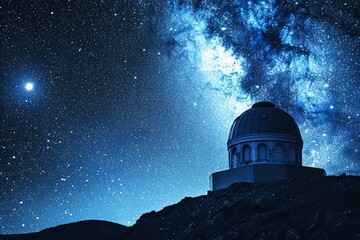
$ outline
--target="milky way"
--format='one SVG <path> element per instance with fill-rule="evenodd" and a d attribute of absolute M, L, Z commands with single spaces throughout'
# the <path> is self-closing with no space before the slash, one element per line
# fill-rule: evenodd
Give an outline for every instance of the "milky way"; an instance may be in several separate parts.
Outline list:
<path fill-rule="evenodd" d="M 1 127 L 0 150 L 0 233 L 17 233 L 35 231 L 60 224 L 87 219 L 103 219 L 131 226 L 141 214 L 176 202 L 187 196 L 197 196 L 208 191 L 208 178 L 210 173 L 227 169 L 227 135 L 233 120 L 255 102 L 263 100 L 271 101 L 291 114 L 298 123 L 304 140 L 303 161 L 305 165 L 325 168 L 328 174 L 337 174 L 347 171 L 359 172 L 360 116 L 359 86 L 360 14 L 358 1 L 180 1 L 94 1 L 78 2 L 70 0 L 56 3 L 21 0 L 15 2 L 3 1 L 0 5 L 0 121 Z"/>
<path fill-rule="evenodd" d="M 304 155 L 305 164 L 325 168 L 331 174 L 347 169 L 358 169 L 359 119 L 358 101 L 357 97 L 360 93 L 358 85 L 359 65 L 357 58 L 359 54 L 359 5 L 356 1 L 340 3 L 328 1 L 269 1 L 232 1 L 226 4 L 218 1 L 191 1 L 180 3 L 169 2 L 166 7 L 172 6 L 165 15 L 166 23 L 158 28 L 168 43 L 172 43 L 175 56 L 184 56 L 205 75 L 199 84 L 221 93 L 220 98 L 214 99 L 215 107 L 225 108 L 225 113 L 221 112 L 222 122 L 229 118 L 229 114 L 238 115 L 251 106 L 253 102 L 261 100 L 273 101 L 293 115 L 300 125 L 305 142 Z M 356 131 L 348 131 L 350 127 Z"/>

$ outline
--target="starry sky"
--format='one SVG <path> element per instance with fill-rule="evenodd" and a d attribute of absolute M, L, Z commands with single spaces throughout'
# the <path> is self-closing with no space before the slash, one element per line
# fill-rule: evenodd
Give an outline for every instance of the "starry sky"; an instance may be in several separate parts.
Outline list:
<path fill-rule="evenodd" d="M 185 197 L 203 195 L 208 189 L 208 177 L 213 172 L 227 169 L 227 135 L 233 120 L 257 101 L 268 100 L 290 113 L 297 121 L 304 140 L 303 165 L 325 168 L 328 174 L 337 174 L 349 170 L 359 171 L 360 139 L 360 2 L 355 0 L 346 1 L 324 0 L 301 1 L 279 0 L 234 0 L 230 1 L 206 0 L 133 0 L 91 0 L 87 1 L 71 0 L 41 1 L 29 0 L 2 0 L 0 7 L 0 233 L 20 233 L 37 231 L 50 226 L 88 219 L 101 219 L 131 226 L 142 213 L 160 209 Z"/>

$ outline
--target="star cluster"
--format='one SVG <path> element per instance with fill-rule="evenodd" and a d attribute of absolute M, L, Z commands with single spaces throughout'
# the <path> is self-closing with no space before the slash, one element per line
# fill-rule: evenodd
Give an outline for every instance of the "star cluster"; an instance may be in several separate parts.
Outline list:
<path fill-rule="evenodd" d="M 292 115 L 298 123 L 304 140 L 303 164 L 324 168 L 330 174 L 359 170 L 360 120 L 359 99 L 360 11 L 358 1 L 288 1 L 284 0 L 228 1 L 153 1 L 147 0 L 129 1 L 95 0 L 83 2 L 68 0 L 52 2 L 20 0 L 0 2 L 0 125 L 0 233 L 18 233 L 34 231 L 60 224 L 87 219 L 103 219 L 131 226 L 143 212 L 160 209 L 185 197 L 203 194 L 208 190 L 208 178 L 211 172 L 227 169 L 227 134 L 233 119 L 257 101 L 264 100 L 272 101 Z"/>

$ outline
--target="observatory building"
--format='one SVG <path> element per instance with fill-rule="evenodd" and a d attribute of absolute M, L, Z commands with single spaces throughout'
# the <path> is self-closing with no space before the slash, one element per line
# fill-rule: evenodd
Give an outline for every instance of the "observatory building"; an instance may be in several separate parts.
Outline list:
<path fill-rule="evenodd" d="M 326 175 L 324 169 L 315 168 L 302 166 L 302 153 L 303 141 L 297 124 L 293 118 L 286 112 L 278 108 L 272 102 L 258 102 L 253 105 L 252 108 L 246 111 L 236 118 L 231 127 L 227 144 L 229 159 L 229 170 L 222 171 L 213 173 L 210 177 L 210 190 L 216 190 L 225 188 L 236 182 L 248 182 L 252 183 L 263 182 L 268 182 L 276 180 L 292 178 L 313 177 L 318 177 Z"/>

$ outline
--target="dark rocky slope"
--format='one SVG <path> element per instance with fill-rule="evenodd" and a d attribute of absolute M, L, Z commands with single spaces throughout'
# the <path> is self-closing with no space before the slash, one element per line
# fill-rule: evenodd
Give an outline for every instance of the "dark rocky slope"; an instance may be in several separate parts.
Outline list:
<path fill-rule="evenodd" d="M 123 239 L 125 233 L 128 227 L 118 224 L 112 222 L 95 220 L 88 220 L 84 221 L 77 222 L 56 226 L 57 227 L 48 228 L 36 233 L 23 234 L 9 235 L 0 235 L 0 239 L 9 240 L 63 240 L 82 239 L 86 240 L 109 239 Z"/>
<path fill-rule="evenodd" d="M 126 227 L 105 222 L 87 221 L 51 228 L 34 234 L 18 235 L 14 238 L 4 237 L 0 239 L 360 239 L 360 177 L 325 177 L 320 179 L 303 179 L 279 181 L 271 183 L 257 184 L 240 183 L 223 190 L 211 192 L 207 195 L 194 198 L 186 198 L 174 205 L 166 207 L 162 211 L 146 213 L 131 227 Z M 66 234 L 66 238 L 56 238 L 54 234 Z M 91 230 L 98 235 L 91 238 L 89 234 Z"/>

